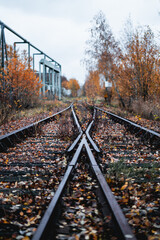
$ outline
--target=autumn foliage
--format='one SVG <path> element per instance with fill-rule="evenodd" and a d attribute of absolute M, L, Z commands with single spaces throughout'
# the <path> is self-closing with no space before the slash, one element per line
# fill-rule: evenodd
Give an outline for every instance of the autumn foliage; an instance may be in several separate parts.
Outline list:
<path fill-rule="evenodd" d="M 68 89 L 68 81 L 66 77 L 65 76 L 61 76 L 61 83 L 63 88 Z"/>
<path fill-rule="evenodd" d="M 77 96 L 77 92 L 80 88 L 78 81 L 74 78 L 70 79 L 67 86 L 69 90 L 70 88 L 72 96 L 75 97 Z"/>
<path fill-rule="evenodd" d="M 106 19 L 104 14 L 101 12 L 95 16 L 92 22 L 93 24 L 90 30 L 90 39 L 88 40 L 85 55 L 85 61 L 89 76 L 91 71 L 96 72 L 103 75 L 105 80 L 112 83 L 112 92 L 114 97 L 118 98 L 123 107 L 131 107 L 132 103 L 139 101 L 147 102 L 145 101 L 156 102 L 160 95 L 160 59 L 159 61 L 160 50 L 155 40 L 154 34 L 149 26 L 137 27 L 136 29 L 132 28 L 132 23 L 128 24 L 128 28 L 124 28 L 123 40 L 119 41 L 116 40 Z M 86 85 L 88 81 L 88 77 L 86 78 Z"/>
<path fill-rule="evenodd" d="M 70 80 L 66 80 L 68 79 L 64 76 L 61 76 L 62 89 L 63 88 L 64 88 L 68 90 L 71 90 L 71 96 L 73 97 L 77 97 L 78 91 L 80 88 L 80 86 L 77 80 L 78 79 L 72 78 Z"/>
<path fill-rule="evenodd" d="M 159 53 L 160 53 L 158 48 L 154 41 L 154 36 L 150 28 L 146 27 L 147 28 L 140 28 L 133 34 L 132 39 L 128 44 L 126 51 L 120 64 L 118 68 L 119 75 L 117 78 L 117 83 L 119 87 L 120 91 L 123 96 L 127 95 L 131 99 L 135 99 L 142 98 L 144 101 L 149 100 L 153 100 L 160 95 L 160 73 L 159 64 L 160 66 Z"/>
<path fill-rule="evenodd" d="M 15 109 L 23 107 L 29 107 L 34 105 L 39 95 L 39 91 L 41 87 L 41 83 L 39 83 L 39 79 L 33 71 L 28 64 L 28 59 L 25 51 L 21 57 L 10 48 L 8 51 L 8 55 L 9 59 L 6 63 L 6 67 L 1 72 L 0 79 L 1 77 L 0 85 L 0 89 L 1 113 L 4 117 L 5 119 L 5 114 L 6 114 L 13 109 Z"/>
<path fill-rule="evenodd" d="M 101 89 L 100 84 L 100 80 L 98 71 L 90 71 L 86 79 L 85 84 L 85 93 L 87 97 L 92 99 L 93 101 L 95 97 L 99 95 L 100 95 Z"/>

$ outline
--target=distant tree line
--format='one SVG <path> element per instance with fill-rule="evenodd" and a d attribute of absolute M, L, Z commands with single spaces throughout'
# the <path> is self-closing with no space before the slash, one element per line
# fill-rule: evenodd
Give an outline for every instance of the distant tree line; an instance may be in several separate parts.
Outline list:
<path fill-rule="evenodd" d="M 68 80 L 65 76 L 61 76 L 62 89 L 63 88 L 64 88 L 68 90 L 69 88 L 71 91 L 71 96 L 73 97 L 77 97 L 78 91 L 80 88 L 80 84 L 79 86 L 78 80 L 77 80 L 74 78 L 72 78 Z"/>

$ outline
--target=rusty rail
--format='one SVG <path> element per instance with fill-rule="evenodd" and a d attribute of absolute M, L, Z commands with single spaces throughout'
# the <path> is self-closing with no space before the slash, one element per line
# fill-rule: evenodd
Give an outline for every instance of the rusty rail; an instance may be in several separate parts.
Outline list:
<path fill-rule="evenodd" d="M 76 124 L 78 128 L 80 133 L 75 141 L 76 142 L 71 145 L 70 149 L 73 150 L 78 143 L 81 137 L 81 140 L 71 160 L 68 165 L 66 172 L 53 198 L 47 210 L 44 215 L 36 232 L 32 239 L 33 240 L 38 240 L 47 239 L 48 235 L 48 229 L 52 229 L 52 233 L 56 227 L 58 207 L 62 196 L 65 191 L 67 184 L 71 178 L 74 168 L 75 168 L 79 158 L 83 149 L 85 150 L 89 160 L 93 172 L 96 177 L 102 192 L 112 214 L 118 232 L 121 239 L 130 240 L 128 239 L 136 240 L 136 239 L 123 213 L 109 187 L 98 165 L 90 147 L 89 144 L 90 143 L 92 147 L 95 143 L 88 138 L 89 132 L 93 123 L 95 119 L 95 111 L 93 117 L 93 121 L 89 125 L 85 133 L 83 134 L 79 124 L 75 113 L 72 107 L 72 112 L 74 116 Z M 93 150 L 96 150 L 95 146 Z"/>
<path fill-rule="evenodd" d="M 96 107 L 94 108 L 105 113 L 113 120 L 118 123 L 122 124 L 129 129 L 129 131 L 136 133 L 136 136 L 140 137 L 144 140 L 149 140 L 149 143 L 157 148 L 159 148 L 160 146 L 160 133 L 154 131 L 137 124 L 129 120 L 112 113 L 104 110 L 98 107 Z"/>
<path fill-rule="evenodd" d="M 5 151 L 7 148 L 12 147 L 18 142 L 22 141 L 24 139 L 28 136 L 31 136 L 36 133 L 38 127 L 42 124 L 44 124 L 48 122 L 53 120 L 57 115 L 61 114 L 66 111 L 72 107 L 72 103 L 70 106 L 50 116 L 38 121 L 34 123 L 24 127 L 17 130 L 13 131 L 10 133 L 0 136 L 0 152 Z"/>

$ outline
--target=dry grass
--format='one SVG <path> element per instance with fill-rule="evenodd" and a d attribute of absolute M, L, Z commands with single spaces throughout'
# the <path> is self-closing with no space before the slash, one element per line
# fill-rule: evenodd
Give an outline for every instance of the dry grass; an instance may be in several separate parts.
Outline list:
<path fill-rule="evenodd" d="M 151 120 L 155 120 L 160 121 L 160 102 L 158 102 L 158 101 L 154 103 L 149 101 L 143 102 L 145 101 L 139 100 L 138 101 L 134 101 L 132 104 L 131 109 L 133 112 L 134 113 L 141 116 L 141 117 Z"/>
<path fill-rule="evenodd" d="M 4 110 L 0 108 L 0 125 L 1 125 L 8 122 L 13 121 L 20 119 L 25 118 L 35 117 L 40 114 L 48 113 L 48 114 L 53 112 L 54 109 L 54 113 L 58 111 L 64 107 L 68 105 L 66 103 L 65 105 L 62 101 L 54 100 L 39 100 L 39 101 L 35 107 L 29 108 L 19 108 L 18 110 L 14 109 L 15 110 L 10 111 L 6 109 L 5 112 L 1 110 Z"/>
<path fill-rule="evenodd" d="M 116 98 L 111 100 L 113 101 L 112 102 L 110 106 L 106 103 L 105 105 L 108 109 L 109 112 L 109 109 L 119 115 L 123 117 L 127 117 L 127 116 L 132 114 L 133 116 L 137 115 L 140 116 L 145 119 L 151 120 L 160 121 L 160 100 L 152 101 L 145 101 L 145 103 L 142 99 L 134 100 L 131 105 L 124 110 L 125 109 L 121 109 L 121 105 L 120 107 L 119 102 Z"/>

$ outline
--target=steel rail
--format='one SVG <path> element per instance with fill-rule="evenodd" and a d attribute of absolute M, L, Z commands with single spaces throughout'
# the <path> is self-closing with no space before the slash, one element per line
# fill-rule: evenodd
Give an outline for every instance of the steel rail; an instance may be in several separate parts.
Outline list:
<path fill-rule="evenodd" d="M 71 107 L 71 110 L 76 127 L 77 126 L 79 133 L 79 135 L 77 137 L 68 149 L 67 151 L 70 152 L 73 150 L 79 141 L 83 133 L 83 132 L 79 123 L 76 115 L 73 108 L 73 104 Z"/>
<path fill-rule="evenodd" d="M 73 106 L 71 107 L 74 120 L 77 127 L 80 133 L 79 134 L 75 140 L 72 144 L 68 149 L 67 151 L 70 152 L 73 150 L 79 141 L 83 133 L 83 132 L 80 125 L 78 121 L 78 119 L 75 112 L 74 111 Z M 88 139 L 94 150 L 98 153 L 100 153 L 100 150 L 99 149 L 90 136 L 89 132 L 95 120 L 95 117 L 96 111 L 94 108 L 93 119 L 87 128 L 85 132 L 86 135 Z"/>
<path fill-rule="evenodd" d="M 96 110 L 94 109 L 93 119 L 89 125 L 85 133 L 86 133 L 86 135 L 89 141 L 94 149 L 97 153 L 100 153 L 100 150 L 99 149 L 90 136 L 89 132 L 95 120 L 95 118 Z"/>
<path fill-rule="evenodd" d="M 84 133 L 83 132 L 80 125 L 78 121 L 78 119 L 74 111 L 73 106 L 72 104 L 71 109 L 74 119 L 75 123 L 76 124 L 78 129 L 80 133 Z"/>
<path fill-rule="evenodd" d="M 84 140 L 85 138 L 83 137 L 68 167 L 62 180 L 53 198 L 50 203 L 48 208 L 43 217 L 38 228 L 33 237 L 32 240 L 46 240 L 48 236 L 48 229 L 51 227 L 53 230 L 55 223 L 56 225 L 56 220 L 57 216 L 56 215 L 58 203 L 60 202 L 60 198 L 65 190 L 65 188 L 75 166 L 82 150 L 84 144 Z M 50 225 L 52 224 L 52 226 Z"/>
<path fill-rule="evenodd" d="M 87 153 L 93 170 L 97 178 L 99 184 L 106 200 L 112 213 L 112 215 L 115 220 L 119 230 L 120 231 L 121 239 L 130 240 L 128 239 L 136 240 L 136 238 L 133 233 L 123 213 L 114 196 L 105 179 L 99 167 L 91 150 L 85 138 L 84 142 Z"/>
<path fill-rule="evenodd" d="M 55 117 L 60 114 L 72 107 L 72 103 L 70 106 L 50 116 L 40 120 L 36 122 L 21 128 L 17 130 L 13 131 L 10 133 L 0 136 L 0 152 L 4 151 L 5 150 L 9 147 L 14 146 L 15 143 L 21 140 L 27 136 L 29 135 L 33 135 L 36 131 L 38 126 L 41 124 L 46 123 L 54 119 L 54 117 Z"/>
<path fill-rule="evenodd" d="M 83 133 L 80 133 L 71 145 L 68 149 L 67 151 L 70 152 L 75 148 L 79 141 Z"/>
<path fill-rule="evenodd" d="M 113 119 L 119 122 L 124 124 L 125 126 L 126 124 L 131 126 L 132 128 L 133 126 L 134 131 L 137 131 L 137 135 L 141 135 L 143 133 L 145 134 L 146 138 L 152 139 L 153 140 L 154 139 L 158 141 L 159 141 L 159 145 L 160 143 L 160 133 L 154 131 L 137 124 L 129 120 L 112 113 L 104 110 L 98 107 L 94 107 L 98 110 L 106 113 L 107 114 Z"/>
<path fill-rule="evenodd" d="M 109 206 L 109 208 L 115 221 L 115 225 L 118 229 L 118 232 L 122 240 L 123 239 L 128 240 L 133 239 L 131 240 L 136 240 L 136 238 L 133 233 L 124 215 L 107 183 L 97 163 L 90 147 L 87 141 L 88 137 L 84 133 L 83 136 L 77 149 L 73 157 L 68 165 L 66 172 L 55 194 L 38 227 L 38 228 L 33 237 L 32 240 L 42 240 L 47 239 L 50 230 L 48 229 L 53 229 L 50 231 L 53 231 L 51 234 L 53 234 L 57 222 L 57 210 L 59 202 L 60 204 L 60 199 L 66 188 L 66 186 L 71 176 L 74 169 L 75 168 L 83 148 L 84 147 L 88 156 L 91 166 L 96 177 L 102 192 Z M 77 126 L 80 126 L 77 118 L 75 113 L 74 116 L 76 118 Z M 87 129 L 87 130 L 91 128 L 92 125 L 89 125 Z M 81 135 L 82 134 L 81 130 L 79 130 Z M 95 111 L 93 117 L 95 118 Z"/>
<path fill-rule="evenodd" d="M 116 227 L 117 225 L 120 232 L 121 238 L 121 239 L 130 240 L 130 239 L 135 240 L 136 240 L 135 236 L 134 236 L 128 223 L 121 209 L 116 201 L 114 196 L 111 191 L 96 161 L 87 141 L 85 135 L 83 135 L 83 137 L 73 157 L 59 186 L 55 194 L 38 227 L 32 239 L 33 240 L 42 240 L 47 239 L 49 232 L 48 232 L 50 228 L 54 229 L 56 224 L 57 216 L 57 210 L 58 204 L 60 201 L 60 199 L 65 190 L 68 181 L 77 163 L 79 157 L 81 153 L 83 146 L 85 146 L 92 168 L 93 169 L 96 176 L 99 184 L 107 202 L 112 213 L 112 215 L 116 222 Z"/>

